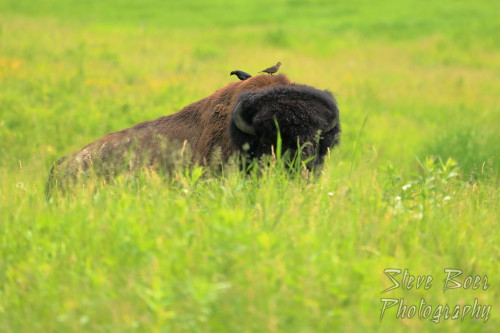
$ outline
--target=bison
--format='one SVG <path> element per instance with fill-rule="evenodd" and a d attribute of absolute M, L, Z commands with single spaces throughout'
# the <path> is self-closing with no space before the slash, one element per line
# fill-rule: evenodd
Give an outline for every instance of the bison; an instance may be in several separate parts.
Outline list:
<path fill-rule="evenodd" d="M 299 150 L 302 158 L 310 170 L 322 165 L 327 150 L 338 143 L 340 131 L 339 112 L 336 101 L 330 92 L 319 90 L 309 86 L 293 83 L 284 75 L 259 75 L 244 81 L 231 83 L 207 97 L 187 106 L 176 113 L 140 123 L 127 129 L 111 133 L 89 144 L 82 149 L 59 160 L 52 168 L 47 187 L 48 197 L 55 186 L 63 186 L 70 180 L 75 181 L 81 174 L 91 171 L 101 175 L 110 176 L 124 169 L 131 171 L 144 167 L 165 170 L 173 168 L 178 159 L 182 159 L 186 151 L 190 152 L 190 161 L 202 165 L 208 165 L 216 159 L 224 164 L 237 152 L 249 159 L 258 159 L 264 155 L 274 154 L 279 132 L 283 152 L 288 151 L 291 157 Z"/>

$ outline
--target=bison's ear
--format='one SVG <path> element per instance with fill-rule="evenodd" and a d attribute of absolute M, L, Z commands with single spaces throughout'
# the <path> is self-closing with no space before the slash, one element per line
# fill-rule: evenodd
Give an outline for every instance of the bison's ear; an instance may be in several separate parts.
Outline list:
<path fill-rule="evenodd" d="M 245 110 L 247 110 L 248 109 L 244 107 L 245 102 L 241 100 L 240 100 L 233 110 L 232 113 L 235 126 L 241 131 L 247 134 L 252 135 L 256 135 L 254 125 L 253 127 L 252 121 L 253 120 L 249 119 L 248 114 L 245 114 Z"/>

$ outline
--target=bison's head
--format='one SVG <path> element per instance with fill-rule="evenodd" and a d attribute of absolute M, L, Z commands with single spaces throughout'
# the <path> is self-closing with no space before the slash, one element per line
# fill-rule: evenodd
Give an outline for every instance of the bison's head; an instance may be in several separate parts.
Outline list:
<path fill-rule="evenodd" d="M 243 93 L 233 111 L 233 121 L 231 127 L 231 137 L 234 143 L 243 153 L 252 158 L 259 158 L 263 155 L 275 152 L 278 136 L 278 130 L 281 137 L 281 150 L 284 154 L 288 150 L 288 156 L 295 157 L 300 150 L 302 161 L 307 161 L 306 166 L 311 170 L 321 165 L 328 149 L 338 143 L 340 130 L 339 117 L 339 111 L 333 95 L 329 92 L 302 85 L 290 85 L 270 88 Z"/>

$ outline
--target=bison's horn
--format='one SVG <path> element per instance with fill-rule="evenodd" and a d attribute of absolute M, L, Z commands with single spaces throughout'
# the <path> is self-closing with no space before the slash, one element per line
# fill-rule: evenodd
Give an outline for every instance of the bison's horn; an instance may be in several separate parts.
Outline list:
<path fill-rule="evenodd" d="M 328 132 L 337 126 L 338 122 L 338 119 L 336 118 L 334 118 L 329 124 L 327 128 L 325 129 L 325 133 Z"/>
<path fill-rule="evenodd" d="M 239 102 L 233 110 L 233 120 L 236 127 L 241 131 L 247 134 L 254 135 L 256 134 L 253 126 L 245 121 L 242 116 L 242 111 L 241 102 Z"/>

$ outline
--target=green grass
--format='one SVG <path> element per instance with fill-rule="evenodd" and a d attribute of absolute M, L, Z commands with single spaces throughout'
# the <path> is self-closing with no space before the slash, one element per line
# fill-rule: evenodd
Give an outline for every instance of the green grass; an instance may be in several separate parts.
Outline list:
<path fill-rule="evenodd" d="M 0 0 L 0 332 L 154 331 L 163 332 L 268 332 L 399 331 L 496 332 L 500 326 L 498 261 L 499 181 L 500 66 L 499 3 L 492 1 L 443 1 L 424 4 L 418 1 L 278 1 L 272 5 L 263 1 L 46 1 Z M 179 170 L 174 180 L 145 174 L 133 183 L 120 179 L 108 186 L 97 185 L 77 190 L 77 194 L 45 202 L 43 192 L 50 165 L 59 158 L 110 132 L 176 111 L 234 80 L 228 73 L 236 68 L 254 73 L 278 61 L 284 62 L 281 71 L 295 81 L 334 91 L 339 103 L 343 130 L 341 145 L 327 159 L 322 177 L 312 182 L 291 178 L 275 164 L 257 176 L 246 176 L 229 167 L 224 176 L 200 176 L 201 170 Z M 474 299 L 493 307 L 491 317 L 485 324 L 482 320 L 444 320 L 436 324 L 427 319 L 396 319 L 393 308 L 379 321 L 383 297 L 404 298 L 406 303 L 417 304 L 422 296 L 429 304 L 472 304 Z M 383 272 L 385 268 L 408 268 L 413 275 L 434 275 L 432 289 L 383 292 L 391 283 Z M 445 268 L 461 268 L 465 275 L 488 275 L 488 290 L 442 290 Z"/>

